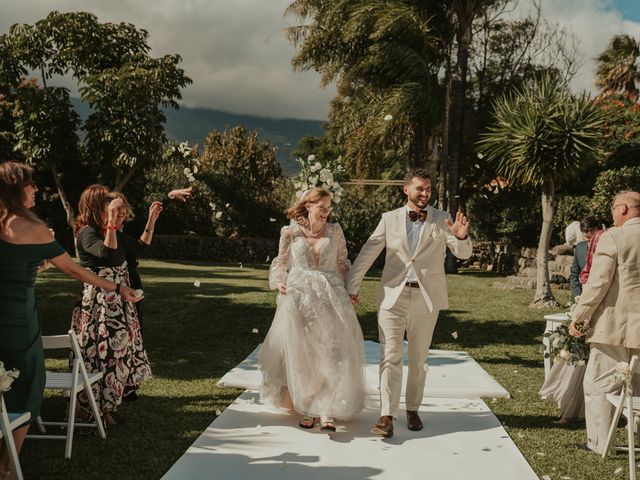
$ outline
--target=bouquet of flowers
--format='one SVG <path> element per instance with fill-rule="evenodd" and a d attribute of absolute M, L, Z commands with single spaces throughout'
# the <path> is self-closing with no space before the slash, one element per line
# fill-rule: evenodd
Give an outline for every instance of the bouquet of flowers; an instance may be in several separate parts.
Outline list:
<path fill-rule="evenodd" d="M 550 351 L 545 353 L 545 357 L 553 356 L 562 358 L 573 365 L 584 365 L 588 359 L 589 355 L 589 348 L 585 340 L 585 336 L 578 337 L 570 336 L 567 325 L 560 325 L 552 332 L 547 332 L 543 335 L 549 338 L 549 345 Z"/>
<path fill-rule="evenodd" d="M 15 369 L 9 370 L 5 370 L 4 363 L 0 360 L 0 392 L 5 392 L 11 389 L 11 386 L 15 379 L 19 378 L 19 371 Z"/>
<path fill-rule="evenodd" d="M 552 356 L 561 358 L 573 365 L 584 365 L 588 359 L 589 355 L 589 348 L 586 342 L 586 335 L 590 329 L 582 324 L 578 324 L 577 327 L 584 335 L 580 337 L 570 336 L 567 325 L 559 325 L 554 332 L 547 332 L 543 335 L 549 338 L 550 352 L 545 352 L 545 357 Z M 567 303 L 567 314 L 571 319 L 571 315 L 580 297 L 576 297 Z"/>
<path fill-rule="evenodd" d="M 297 190 L 296 195 L 298 199 L 306 191 L 318 187 L 324 188 L 330 192 L 334 203 L 339 203 L 344 195 L 344 191 L 338 180 L 342 181 L 347 176 L 339 156 L 336 160 L 328 160 L 323 164 L 319 161 L 317 161 L 315 155 L 309 155 L 307 160 L 297 159 L 301 166 L 300 172 L 294 180 L 294 186 Z"/>

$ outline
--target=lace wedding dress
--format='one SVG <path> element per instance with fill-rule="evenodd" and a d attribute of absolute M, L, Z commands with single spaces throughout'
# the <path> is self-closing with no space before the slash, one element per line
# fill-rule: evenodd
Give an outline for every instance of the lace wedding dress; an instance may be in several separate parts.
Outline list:
<path fill-rule="evenodd" d="M 278 255 L 272 262 L 269 277 L 270 288 L 276 288 L 278 281 L 287 285 L 286 295 L 278 295 L 275 317 L 259 353 L 263 382 L 261 389 L 261 401 L 280 407 L 288 390 L 297 413 L 313 416 L 328 416 L 343 420 L 351 417 L 363 408 L 365 395 L 363 374 L 364 352 L 363 334 L 343 283 L 350 267 L 343 233 L 340 225 L 327 223 L 325 236 L 316 243 L 317 258 L 297 224 L 282 228 Z"/>

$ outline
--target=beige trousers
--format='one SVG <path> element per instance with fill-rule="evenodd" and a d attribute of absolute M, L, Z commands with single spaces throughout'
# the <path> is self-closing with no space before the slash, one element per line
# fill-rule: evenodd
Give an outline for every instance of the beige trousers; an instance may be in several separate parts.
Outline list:
<path fill-rule="evenodd" d="M 405 286 L 396 303 L 389 309 L 380 309 L 378 316 L 379 336 L 381 346 L 380 383 L 381 416 L 389 415 L 397 418 L 401 394 L 403 367 L 403 344 L 405 333 L 408 341 L 408 374 L 405 398 L 407 410 L 417 411 L 422 402 L 424 388 L 426 376 L 426 363 L 434 329 L 437 321 L 438 311 L 430 312 L 419 288 L 413 288 Z"/>
<path fill-rule="evenodd" d="M 625 362 L 629 363 L 633 355 L 640 355 L 640 349 L 630 349 L 620 346 L 597 343 L 590 343 L 591 348 L 583 385 L 585 398 L 585 416 L 587 432 L 588 447 L 601 455 L 604 451 L 609 429 L 614 416 L 615 408 L 606 398 L 608 393 L 618 394 L 622 388 L 622 381 L 616 381 L 611 372 L 615 369 L 617 362 Z M 640 375 L 634 375 L 633 386 L 635 392 L 640 392 Z"/>

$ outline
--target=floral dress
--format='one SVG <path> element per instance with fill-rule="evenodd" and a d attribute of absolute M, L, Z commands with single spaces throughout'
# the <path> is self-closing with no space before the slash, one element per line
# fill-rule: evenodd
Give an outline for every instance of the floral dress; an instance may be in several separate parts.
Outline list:
<path fill-rule="evenodd" d="M 72 314 L 72 327 L 77 336 L 83 354 L 85 367 L 89 373 L 97 371 L 103 372 L 103 379 L 93 385 L 93 393 L 103 414 L 117 410 L 125 394 L 135 389 L 152 375 L 149 361 L 143 344 L 137 311 L 133 303 L 126 301 L 119 295 L 85 283 L 82 294 L 78 299 Z M 81 264 L 99 276 L 113 282 L 129 286 L 130 280 L 125 258 L 128 251 L 143 248 L 134 239 L 118 232 L 118 248 L 111 249 L 104 246 L 102 235 L 91 227 L 85 227 L 79 234 L 77 243 Z M 83 417 L 91 417 L 91 409 L 86 395 L 83 391 L 79 396 L 79 407 Z"/>

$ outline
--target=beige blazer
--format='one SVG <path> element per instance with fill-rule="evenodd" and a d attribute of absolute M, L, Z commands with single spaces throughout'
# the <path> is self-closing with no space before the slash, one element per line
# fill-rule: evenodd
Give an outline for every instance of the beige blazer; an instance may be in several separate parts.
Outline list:
<path fill-rule="evenodd" d="M 640 348 L 640 218 L 632 218 L 621 226 L 609 229 L 601 236 L 594 255 L 591 271 L 578 302 L 571 315 L 572 320 L 583 321 L 591 318 L 590 325 L 593 330 L 588 341 L 631 348 Z"/>
<path fill-rule="evenodd" d="M 383 214 L 378 226 L 362 248 L 351 268 L 346 282 L 347 290 L 350 294 L 357 294 L 365 274 L 382 251 L 386 248 L 385 264 L 378 294 L 378 307 L 384 309 L 389 309 L 395 304 L 404 286 L 410 267 L 414 267 L 422 293 L 430 311 L 448 308 L 448 296 L 444 268 L 445 253 L 447 245 L 455 256 L 462 259 L 469 258 L 472 252 L 472 245 L 470 239 L 460 240 L 452 235 L 446 223 L 446 219 L 450 218 L 448 213 L 431 207 L 427 207 L 427 216 L 414 254 L 411 253 L 407 235 L 406 218 L 406 206 Z"/>

